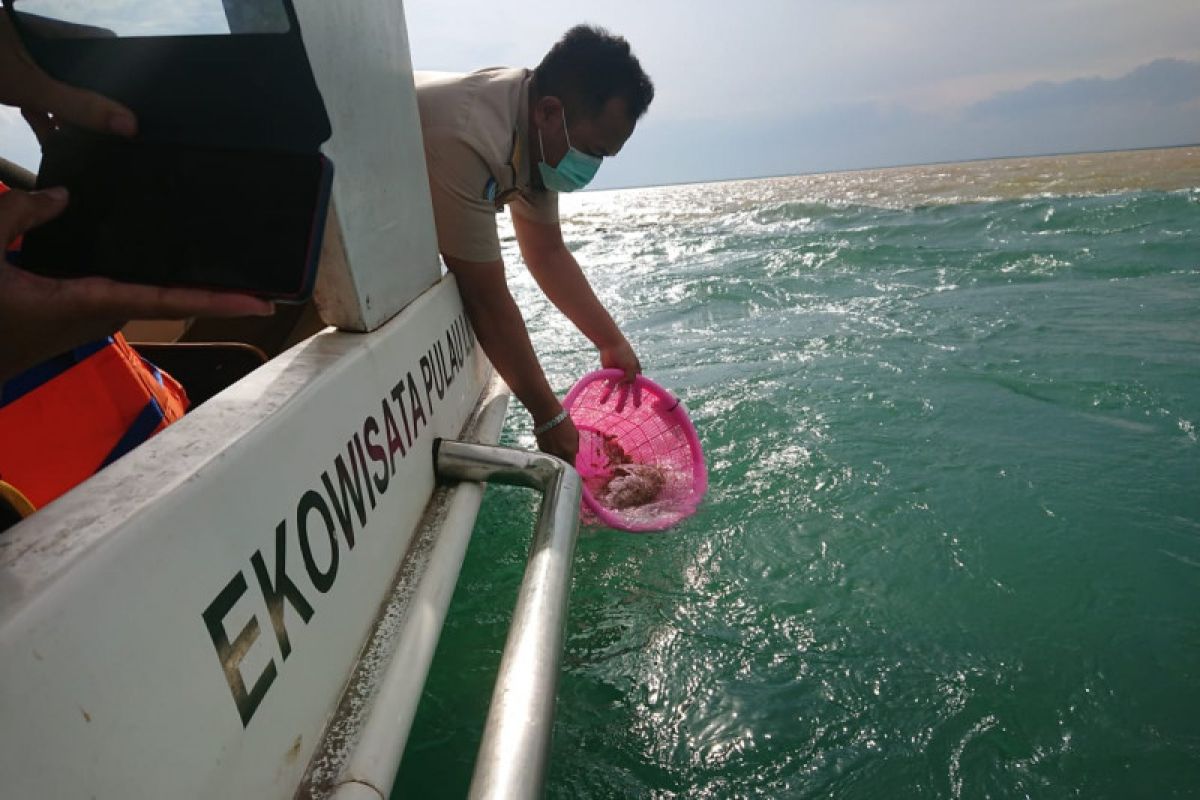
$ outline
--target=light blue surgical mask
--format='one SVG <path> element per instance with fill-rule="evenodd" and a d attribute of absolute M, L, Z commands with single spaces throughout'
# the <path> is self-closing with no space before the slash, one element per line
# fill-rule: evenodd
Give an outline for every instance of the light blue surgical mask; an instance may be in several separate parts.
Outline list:
<path fill-rule="evenodd" d="M 563 113 L 564 134 L 567 138 L 568 150 L 557 166 L 553 167 L 546 163 L 540 128 L 538 133 L 542 159 L 537 165 L 544 185 L 551 190 L 559 192 L 572 192 L 583 188 L 593 179 L 603 160 L 601 157 L 586 154 L 573 147 L 570 142 L 564 110 Z"/>

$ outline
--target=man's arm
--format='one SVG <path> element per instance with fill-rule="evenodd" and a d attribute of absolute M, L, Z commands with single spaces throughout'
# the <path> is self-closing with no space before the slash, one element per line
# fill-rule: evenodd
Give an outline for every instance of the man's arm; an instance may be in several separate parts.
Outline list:
<path fill-rule="evenodd" d="M 577 261 L 565 245 L 559 225 L 535 222 L 514 213 L 512 217 L 517 240 L 527 267 L 544 293 L 598 349 L 602 366 L 622 369 L 630 382 L 641 370 L 640 362 L 627 340 L 597 297 Z"/>
<path fill-rule="evenodd" d="M 548 422 L 562 411 L 562 406 L 549 384 L 537 358 L 521 313 L 507 286 L 502 261 L 468 262 L 443 254 L 443 259 L 456 278 L 465 309 L 481 346 L 501 376 L 533 417 L 535 426 Z M 573 464 L 578 447 L 578 432 L 569 418 L 537 438 L 540 449 Z"/>

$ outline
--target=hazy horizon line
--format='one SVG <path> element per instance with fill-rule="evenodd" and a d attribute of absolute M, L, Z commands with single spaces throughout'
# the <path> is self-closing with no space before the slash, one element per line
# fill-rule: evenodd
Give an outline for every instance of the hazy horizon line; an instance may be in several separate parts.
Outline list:
<path fill-rule="evenodd" d="M 957 164 L 967 164 L 1028 158 L 1052 158 L 1068 156 L 1076 156 L 1191 148 L 1200 148 L 1200 140 L 1187 143 L 1070 151 L 1002 155 L 939 161 L 926 161 L 823 170 L 806 172 L 764 174 L 722 178 L 704 179 L 658 184 L 634 184 L 588 190 L 587 194 L 597 194 L 601 192 L 690 186 L 736 182 L 837 174 Z"/>

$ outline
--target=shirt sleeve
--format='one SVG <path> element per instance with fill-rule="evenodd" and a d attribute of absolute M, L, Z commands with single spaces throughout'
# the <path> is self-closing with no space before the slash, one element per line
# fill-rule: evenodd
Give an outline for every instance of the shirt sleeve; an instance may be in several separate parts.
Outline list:
<path fill-rule="evenodd" d="M 490 175 L 486 161 L 465 142 L 451 132 L 425 131 L 425 147 L 429 181 L 439 249 L 444 255 L 470 262 L 486 262 L 500 260 L 501 254 L 496 226 L 495 208 L 484 196 Z"/>
<path fill-rule="evenodd" d="M 517 214 L 526 219 L 545 224 L 555 224 L 559 223 L 558 202 L 558 193 L 553 191 L 534 191 L 519 195 L 509 205 L 512 214 Z"/>

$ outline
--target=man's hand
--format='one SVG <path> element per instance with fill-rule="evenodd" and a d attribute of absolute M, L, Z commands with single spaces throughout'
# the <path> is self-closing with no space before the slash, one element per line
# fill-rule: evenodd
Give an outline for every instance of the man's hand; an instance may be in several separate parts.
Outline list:
<path fill-rule="evenodd" d="M 0 259 L 0 383 L 43 360 L 79 345 L 114 333 L 129 319 L 183 319 L 193 317 L 265 316 L 274 312 L 271 302 L 247 295 L 202 290 L 170 288 L 122 283 L 99 277 L 59 280 L 28 273 Z M 5 246 L 22 233 L 57 216 L 67 205 L 67 192 L 61 188 L 29 193 L 13 190 L 0 196 L 0 246 Z"/>
<path fill-rule="evenodd" d="M 623 383 L 632 383 L 637 375 L 643 371 L 639 360 L 628 341 L 622 338 L 618 345 L 602 348 L 600 352 L 601 367 L 621 369 L 625 374 Z"/>
<path fill-rule="evenodd" d="M 570 466 L 574 466 L 579 446 L 579 433 L 571 418 L 567 416 L 565 420 L 540 436 L 536 437 L 539 449 L 548 454 L 556 456 L 567 462 Z"/>
<path fill-rule="evenodd" d="M 0 103 L 21 108 L 40 139 L 50 123 L 46 115 L 52 115 L 55 121 L 69 123 L 96 131 L 126 136 L 135 135 L 137 128 L 136 117 L 128 108 L 99 94 L 67 85 L 52 78 L 37 66 L 22 45 L 7 14 L 0 14 Z"/>

